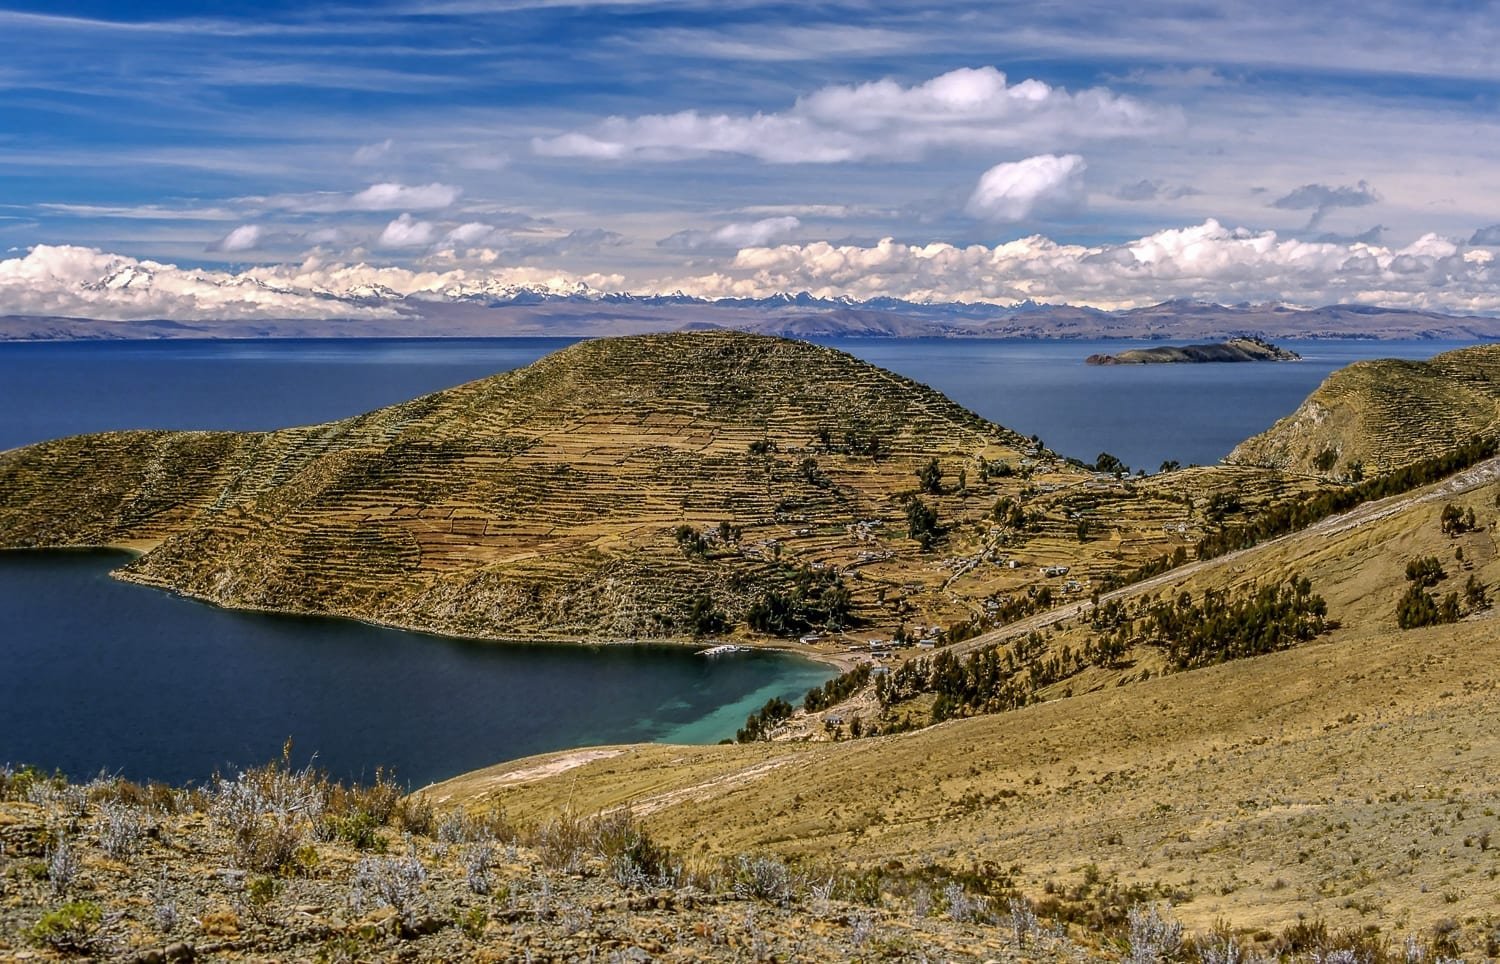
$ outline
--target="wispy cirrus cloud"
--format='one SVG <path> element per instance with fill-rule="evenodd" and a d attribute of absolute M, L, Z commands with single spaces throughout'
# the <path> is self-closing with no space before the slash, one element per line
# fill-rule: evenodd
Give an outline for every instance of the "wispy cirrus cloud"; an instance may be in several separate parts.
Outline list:
<path fill-rule="evenodd" d="M 1012 85 L 1004 73 L 993 67 L 958 69 L 909 87 L 888 79 L 863 84 L 826 86 L 800 98 L 788 111 L 745 115 L 703 113 L 692 110 L 675 113 L 610 118 L 591 128 L 533 140 L 533 150 L 540 155 L 605 160 L 672 161 L 718 154 L 740 155 L 769 163 L 845 163 L 868 160 L 914 160 L 940 149 L 1010 148 L 1146 135 L 1175 125 L 1177 113 L 1096 87 L 1075 93 L 1031 78 Z"/>
<path fill-rule="evenodd" d="M 686 230 L 675 233 L 657 242 L 658 247 L 689 251 L 713 249 L 724 250 L 736 250 L 747 247 L 759 247 L 782 239 L 796 231 L 802 224 L 796 216 L 783 215 L 750 222 L 734 222 L 712 230 Z"/>

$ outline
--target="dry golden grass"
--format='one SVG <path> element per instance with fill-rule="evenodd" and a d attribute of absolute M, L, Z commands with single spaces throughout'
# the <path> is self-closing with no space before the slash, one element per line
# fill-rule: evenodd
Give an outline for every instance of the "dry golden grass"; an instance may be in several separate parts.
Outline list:
<path fill-rule="evenodd" d="M 0 454 L 0 547 L 127 545 L 148 550 L 120 575 L 233 607 L 338 615 L 467 637 L 605 641 L 686 636 L 692 602 L 702 596 L 742 627 L 752 601 L 789 580 L 785 566 L 834 568 L 843 574 L 864 635 L 890 635 L 899 625 L 946 625 L 984 614 L 986 601 L 1038 588 L 1041 565 L 1067 564 L 1084 586 L 1134 568 L 1200 535 L 1207 494 L 1235 487 L 1250 506 L 1307 489 L 1312 483 L 1254 469 L 1192 470 L 1140 482 L 1094 477 L 922 386 L 833 350 L 804 343 L 727 332 L 614 339 L 581 343 L 526 367 L 340 422 L 268 433 L 121 433 L 76 437 Z M 917 470 L 935 458 L 944 473 L 942 492 L 922 494 L 948 533 L 930 553 L 909 537 L 904 498 L 918 488 Z M 742 533 L 699 556 L 683 552 L 673 535 L 681 524 L 706 532 L 728 522 Z M 991 512 L 1001 497 L 1019 500 L 1029 519 L 1022 529 L 997 523 Z M 1017 473 L 986 478 L 981 466 L 1001 461 Z M 1086 542 L 1076 536 L 1079 517 L 1091 528 Z"/>
<path fill-rule="evenodd" d="M 1299 408 L 1267 431 L 1240 444 L 1228 458 L 1233 463 L 1281 468 L 1304 473 L 1323 471 L 1339 478 L 1349 473 L 1354 463 L 1361 463 L 1367 476 L 1377 474 L 1433 455 L 1477 435 L 1492 433 L 1500 419 L 1500 345 L 1488 344 L 1442 353 L 1427 361 L 1377 360 L 1359 362 L 1333 373 Z M 1317 465 L 1319 455 L 1331 453 L 1331 464 Z"/>
<path fill-rule="evenodd" d="M 765 847 L 813 859 L 872 865 L 892 860 L 963 867 L 984 860 L 1020 866 L 1023 885 L 1039 898 L 1053 884 L 1075 884 L 1093 864 L 1101 873 L 1192 894 L 1175 912 L 1195 927 L 1208 927 L 1221 918 L 1239 927 L 1278 929 L 1301 915 L 1400 932 L 1446 918 L 1484 920 L 1500 914 L 1500 695 L 1495 670 L 1500 652 L 1500 621 L 1486 616 L 1451 625 L 1401 633 L 1392 617 L 1408 557 L 1431 554 L 1446 560 L 1450 586 L 1473 573 L 1493 587 L 1500 578 L 1494 535 L 1496 486 L 1488 486 L 1453 500 L 1474 509 L 1484 528 L 1453 540 L 1438 531 L 1441 502 L 1421 503 L 1347 533 L 1291 538 L 1197 572 L 1184 584 L 1196 589 L 1303 573 L 1344 625 L 1326 640 L 1282 653 L 1120 686 L 1101 678 L 1096 691 L 1003 714 L 954 721 L 914 733 L 838 743 L 699 748 L 635 747 L 536 782 L 501 783 L 501 774 L 536 762 L 505 765 L 440 785 L 436 792 L 458 799 L 496 800 L 521 817 L 567 805 L 583 811 L 629 805 L 675 845 L 710 854 Z"/>

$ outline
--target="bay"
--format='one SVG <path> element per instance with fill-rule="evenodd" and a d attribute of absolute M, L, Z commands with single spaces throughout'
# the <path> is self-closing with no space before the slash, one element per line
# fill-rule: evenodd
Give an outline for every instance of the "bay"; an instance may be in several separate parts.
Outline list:
<path fill-rule="evenodd" d="M 569 747 L 632 741 L 713 742 L 732 735 L 745 716 L 773 696 L 794 700 L 833 671 L 797 657 L 759 653 L 709 661 L 676 648 L 500 646 L 429 637 L 341 621 L 233 613 L 108 578 L 122 557 L 95 553 L 0 553 L 0 762 L 34 762 L 82 777 L 101 770 L 175 782 L 202 779 L 213 770 L 268 761 L 290 735 L 300 761 L 312 756 L 339 776 L 369 776 L 381 764 L 415 785 L 516 756 Z M 345 417 L 528 363 L 574 342 L 572 338 L 105 342 L 0 345 L 0 450 L 68 434 L 134 428 L 259 430 Z M 1114 341 L 836 339 L 825 343 L 935 387 L 978 413 L 1088 462 L 1104 451 L 1152 471 L 1165 459 L 1209 464 L 1292 409 L 1334 369 L 1368 357 L 1425 358 L 1462 342 L 1289 341 L 1305 361 L 1279 364 L 1086 367 L 1087 354 L 1152 344 Z"/>

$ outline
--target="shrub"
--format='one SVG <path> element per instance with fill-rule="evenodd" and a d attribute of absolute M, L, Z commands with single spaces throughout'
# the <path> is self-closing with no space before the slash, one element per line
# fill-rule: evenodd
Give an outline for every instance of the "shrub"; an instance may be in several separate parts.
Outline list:
<path fill-rule="evenodd" d="M 742 855 L 737 858 L 732 870 L 733 888 L 739 896 L 766 901 L 784 906 L 791 902 L 795 890 L 792 874 L 786 865 L 773 857 Z"/>
<path fill-rule="evenodd" d="M 91 901 L 71 902 L 45 914 L 27 930 L 27 937 L 34 943 L 47 946 L 65 953 L 88 953 L 99 927 L 102 915 L 100 907 Z"/>
<path fill-rule="evenodd" d="M 1410 560 L 1406 566 L 1405 573 L 1406 579 L 1423 588 L 1430 588 L 1446 577 L 1446 573 L 1438 559 L 1432 556 L 1426 556 Z"/>
<path fill-rule="evenodd" d="M 425 866 L 414 856 L 408 855 L 401 857 L 363 857 L 354 869 L 350 884 L 350 904 L 357 913 L 373 907 L 390 906 L 408 926 L 414 924 L 419 907 L 426 874 Z"/>
<path fill-rule="evenodd" d="M 106 853 L 118 860 L 127 857 L 138 849 L 146 832 L 146 826 L 140 811 L 132 805 L 114 801 L 106 801 L 101 806 L 98 822 L 99 844 Z"/>

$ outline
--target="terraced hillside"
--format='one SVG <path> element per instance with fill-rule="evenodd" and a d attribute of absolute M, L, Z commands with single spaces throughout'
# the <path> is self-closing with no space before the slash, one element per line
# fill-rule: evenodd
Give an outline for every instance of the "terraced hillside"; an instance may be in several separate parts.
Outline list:
<path fill-rule="evenodd" d="M 1271 429 L 1240 444 L 1228 457 L 1228 462 L 1337 477 L 1380 474 L 1463 443 L 1475 435 L 1493 433 L 1500 420 L 1500 343 L 1449 351 L 1425 362 L 1396 360 L 1361 361 L 1333 373 L 1293 414 L 1277 422 Z"/>
<path fill-rule="evenodd" d="M 472 637 L 613 640 L 761 631 L 791 635 L 857 625 L 873 630 L 972 621 L 1065 580 L 1040 568 L 1066 564 L 1075 594 L 1193 540 L 1209 492 L 1233 486 L 1274 499 L 1287 487 L 1274 473 L 1188 471 L 1139 482 L 1092 474 L 965 410 L 929 389 L 828 348 L 731 332 L 617 338 L 581 343 L 526 367 L 340 422 L 267 433 L 125 432 L 65 439 L 0 454 L 0 545 L 8 547 L 127 545 L 145 552 L 119 575 L 234 607 L 342 615 Z"/>
<path fill-rule="evenodd" d="M 1333 631 L 1284 650 L 1162 676 L 1165 640 L 1134 639 L 1107 680 L 1084 677 L 1056 684 L 1023 709 L 959 718 L 913 732 L 845 740 L 710 747 L 606 747 L 516 761 L 437 785 L 434 799 L 498 808 L 524 820 L 568 804 L 580 812 L 628 807 L 670 844 L 696 853 L 724 855 L 764 847 L 812 865 L 841 864 L 850 875 L 894 889 L 913 868 L 941 868 L 1007 883 L 1064 920 L 1091 921 L 1118 899 L 1162 901 L 1192 927 L 1224 925 L 1248 942 L 1315 921 L 1399 940 L 1404 933 L 1443 934 L 1455 942 L 1449 956 L 1493 957 L 1500 942 L 1494 900 L 1500 860 L 1494 802 L 1500 791 L 1500 694 L 1494 672 L 1500 625 L 1488 603 L 1467 599 L 1471 585 L 1492 596 L 1500 579 L 1496 466 L 1491 460 L 1464 485 L 1416 492 L 1358 514 L 1358 524 L 1320 527 L 1127 591 L 1130 606 L 1284 583 L 1295 576 L 1326 601 Z M 1462 599 L 1458 622 L 1401 630 L 1397 608 L 1414 583 L 1407 563 L 1430 557 L 1432 594 Z M 1088 619 L 1070 618 L 1042 633 L 1045 646 L 1078 650 L 1095 630 Z M 841 706 L 842 715 L 879 712 L 872 701 Z"/>

